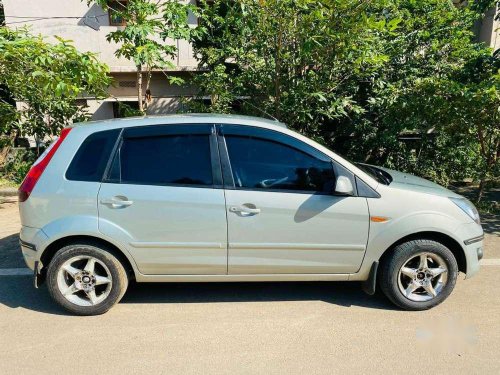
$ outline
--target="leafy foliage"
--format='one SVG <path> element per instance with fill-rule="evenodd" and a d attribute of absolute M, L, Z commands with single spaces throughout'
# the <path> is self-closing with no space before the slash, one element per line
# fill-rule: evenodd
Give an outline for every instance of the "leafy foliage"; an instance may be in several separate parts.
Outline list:
<path fill-rule="evenodd" d="M 57 134 L 61 128 L 73 122 L 87 119 L 88 115 L 84 107 L 77 105 L 76 99 L 83 95 L 94 97 L 105 97 L 110 80 L 107 66 L 99 62 L 93 54 L 79 52 L 69 41 L 58 38 L 58 43 L 52 44 L 46 42 L 39 36 L 32 36 L 26 29 L 12 30 L 1 26 L 0 31 L 0 85 L 12 97 L 0 96 L 0 132 L 5 135 L 19 135 L 34 136 L 40 139 Z M 13 98 L 22 103 L 24 108 L 17 110 L 12 104 Z"/>
<path fill-rule="evenodd" d="M 196 7 L 173 0 L 162 1 L 152 0 L 139 0 L 117 1 L 111 2 L 107 0 L 86 0 L 88 4 L 95 3 L 107 11 L 111 11 L 114 17 L 118 18 L 124 22 L 124 26 L 108 33 L 107 40 L 119 44 L 115 52 L 116 57 L 123 57 L 133 62 L 137 68 L 138 93 L 139 109 L 143 112 L 143 101 L 142 72 L 144 67 L 148 73 L 148 77 L 145 90 L 149 90 L 149 86 L 152 70 L 157 68 L 166 69 L 172 69 L 176 67 L 172 61 L 177 55 L 177 39 L 188 39 L 199 30 L 190 27 L 188 22 L 190 13 L 196 12 Z M 184 83 L 179 77 L 169 77 L 171 84 Z"/>
<path fill-rule="evenodd" d="M 204 37 L 194 41 L 195 50 L 199 54 L 201 67 L 209 70 L 196 81 L 202 87 L 202 95 L 211 95 L 214 110 L 228 112 L 235 99 L 248 97 L 252 104 L 311 136 L 322 138 L 320 127 L 326 120 L 339 118 L 362 112 L 363 108 L 353 100 L 353 77 L 366 78 L 375 70 L 385 64 L 387 57 L 380 48 L 378 34 L 380 29 L 386 27 L 368 14 L 368 3 L 348 0 L 317 1 L 301 0 L 272 0 L 259 2 L 248 0 L 234 2 L 222 0 L 204 8 L 202 23 L 208 30 Z M 389 27 L 396 27 L 398 21 L 394 20 Z"/>
<path fill-rule="evenodd" d="M 135 65 L 145 65 L 151 68 L 174 68 L 175 66 L 170 60 L 176 56 L 177 50 L 175 43 L 163 43 L 168 39 L 189 39 L 191 30 L 188 24 L 189 11 L 196 10 L 191 6 L 175 1 L 162 2 L 149 0 L 130 0 L 125 2 L 102 0 L 90 0 L 86 3 L 96 3 L 108 12 L 113 3 L 113 14 L 124 21 L 125 26 L 111 32 L 107 36 L 107 40 L 121 44 L 116 51 L 117 57 L 124 57 L 134 62 Z"/>
<path fill-rule="evenodd" d="M 381 122 L 369 124 L 374 136 L 365 143 L 374 145 L 366 151 L 372 156 L 374 147 L 377 143 L 385 146 L 381 153 L 381 161 L 387 164 L 409 170 L 446 184 L 451 179 L 470 177 L 481 181 L 478 197 L 480 201 L 485 179 L 498 177 L 499 121 L 500 98 L 498 94 L 500 61 L 481 43 L 476 42 L 472 29 L 477 19 L 492 5 L 491 1 L 471 2 L 465 7 L 456 8 L 443 1 L 431 0 L 414 2 L 406 0 L 395 2 L 396 7 L 390 12 L 403 18 L 400 31 L 406 43 L 399 43 L 391 37 L 387 38 L 387 43 L 393 46 L 395 52 L 381 78 L 394 84 L 389 96 L 393 99 L 393 104 L 372 109 L 382 115 Z M 419 155 L 414 163 L 405 166 L 408 154 L 401 151 L 401 144 L 398 140 L 400 133 L 407 131 L 415 131 L 422 135 L 422 142 L 415 148 Z M 429 145 L 429 133 L 435 137 Z"/>
<path fill-rule="evenodd" d="M 500 61 L 488 54 L 476 56 L 460 73 L 458 77 L 422 80 L 415 86 L 415 94 L 419 94 L 424 99 L 417 103 L 411 103 L 401 113 L 417 121 L 426 123 L 454 140 L 446 149 L 451 153 L 450 158 L 454 163 L 450 168 L 459 170 L 466 167 L 468 175 L 479 180 L 481 184 L 477 199 L 481 200 L 485 180 L 499 178 L 500 171 Z M 464 155 L 462 151 L 467 151 L 471 155 Z M 461 161 L 460 156 L 465 156 Z"/>
<path fill-rule="evenodd" d="M 29 170 L 37 158 L 37 154 L 34 150 L 26 149 L 19 149 L 6 162 L 3 168 L 2 174 L 5 179 L 17 185 L 21 183 L 27 174 Z"/>
<path fill-rule="evenodd" d="M 203 6 L 201 25 L 206 32 L 192 41 L 203 72 L 195 80 L 201 89 L 199 97 L 211 97 L 211 105 L 204 110 L 219 112 L 238 112 L 261 115 L 266 112 L 286 123 L 291 127 L 354 159 L 375 163 L 410 171 L 446 184 L 451 179 L 492 176 L 498 169 L 498 129 L 498 60 L 493 57 L 490 49 L 474 40 L 473 25 L 494 2 L 485 0 L 468 2 L 466 6 L 456 7 L 448 0 L 375 0 L 362 2 L 351 0 L 237 0 L 217 0 Z"/>

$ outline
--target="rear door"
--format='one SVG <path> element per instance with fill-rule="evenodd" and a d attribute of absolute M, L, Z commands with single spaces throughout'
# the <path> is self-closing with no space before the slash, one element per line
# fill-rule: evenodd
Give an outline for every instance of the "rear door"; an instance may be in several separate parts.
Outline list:
<path fill-rule="evenodd" d="M 99 213 L 99 228 L 102 233 L 113 238 L 118 238 L 127 246 L 142 274 L 225 274 L 227 270 L 227 229 L 224 194 L 215 135 L 213 125 L 182 125 L 150 126 L 124 129 L 105 180 L 101 186 L 98 199 Z"/>

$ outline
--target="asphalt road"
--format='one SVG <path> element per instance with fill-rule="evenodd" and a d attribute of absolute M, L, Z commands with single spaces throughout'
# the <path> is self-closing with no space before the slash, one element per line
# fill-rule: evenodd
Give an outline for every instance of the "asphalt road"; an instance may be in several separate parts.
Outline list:
<path fill-rule="evenodd" d="M 454 292 L 444 304 L 426 312 L 406 312 L 395 309 L 380 295 L 370 297 L 364 294 L 357 283 L 247 283 L 225 284 L 132 284 L 122 302 L 105 315 L 94 317 L 77 317 L 68 315 L 51 301 L 45 288 L 34 290 L 30 276 L 6 276 L 8 270 L 22 270 L 23 264 L 17 247 L 18 217 L 15 203 L 0 205 L 0 374 L 118 373 L 203 374 L 284 374 L 381 373 L 482 373 L 500 373 L 500 236 L 497 218 L 491 217 L 486 238 L 486 264 L 478 276 L 470 280 L 459 280 Z"/>

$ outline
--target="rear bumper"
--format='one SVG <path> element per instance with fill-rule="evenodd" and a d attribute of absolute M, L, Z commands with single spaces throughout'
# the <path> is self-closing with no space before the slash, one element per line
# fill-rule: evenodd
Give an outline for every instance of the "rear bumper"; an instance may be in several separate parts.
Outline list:
<path fill-rule="evenodd" d="M 42 246 L 48 239 L 48 238 L 45 234 L 41 229 L 23 226 L 20 232 L 20 245 L 23 257 L 27 266 L 33 271 L 35 267 L 35 262 L 38 262 L 40 259 L 40 254 L 39 250 Z"/>

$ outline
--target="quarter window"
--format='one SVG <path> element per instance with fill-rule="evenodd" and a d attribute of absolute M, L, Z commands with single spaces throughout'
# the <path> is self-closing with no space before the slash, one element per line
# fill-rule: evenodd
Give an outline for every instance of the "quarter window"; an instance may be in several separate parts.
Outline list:
<path fill-rule="evenodd" d="M 265 139 L 247 136 L 225 135 L 234 180 L 236 188 L 262 189 L 269 190 L 287 190 L 331 193 L 335 185 L 335 176 L 332 162 L 318 159 L 306 153 L 285 144 Z"/>
<path fill-rule="evenodd" d="M 124 26 L 127 24 L 123 18 L 121 14 L 125 12 L 128 5 L 128 0 L 112 0 L 108 2 L 108 12 L 109 22 L 110 26 Z"/>
<path fill-rule="evenodd" d="M 71 162 L 66 174 L 66 178 L 70 180 L 83 181 L 101 181 L 105 169 L 114 145 L 121 130 L 119 129 L 97 132 L 89 136 L 82 144 Z"/>
<path fill-rule="evenodd" d="M 180 135 L 166 135 L 150 137 L 124 138 L 123 143 L 119 151 L 111 172 L 111 179 L 119 179 L 122 183 L 164 185 L 196 185 L 209 186 L 213 184 L 212 170 L 210 152 L 209 135 L 197 135 L 184 134 Z"/>

